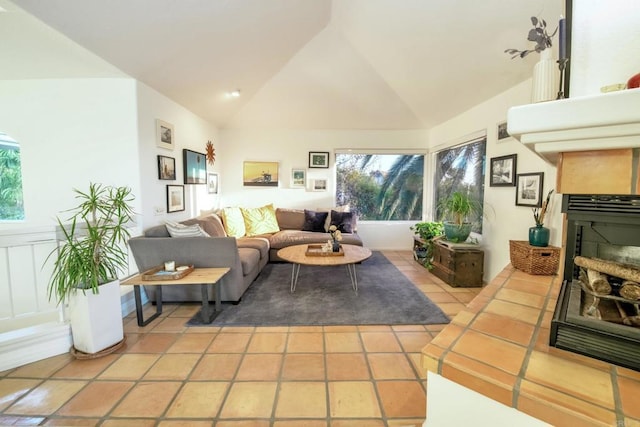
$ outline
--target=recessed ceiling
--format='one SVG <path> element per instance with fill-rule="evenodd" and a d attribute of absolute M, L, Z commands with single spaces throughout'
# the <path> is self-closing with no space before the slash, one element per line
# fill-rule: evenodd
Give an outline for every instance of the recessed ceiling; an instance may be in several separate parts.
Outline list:
<path fill-rule="evenodd" d="M 237 127 L 320 129 L 412 129 L 429 128 L 459 114 L 529 78 L 536 59 L 534 54 L 524 59 L 511 60 L 503 51 L 507 48 L 528 49 L 527 35 L 532 15 L 544 17 L 553 28 L 563 8 L 562 0 L 486 0 L 482 1 L 418 0 L 196 0 L 185 1 L 165 0 L 22 0 L 15 4 L 119 69 L 167 96 L 220 128 Z M 241 88 L 242 97 L 229 99 L 225 93 Z"/>

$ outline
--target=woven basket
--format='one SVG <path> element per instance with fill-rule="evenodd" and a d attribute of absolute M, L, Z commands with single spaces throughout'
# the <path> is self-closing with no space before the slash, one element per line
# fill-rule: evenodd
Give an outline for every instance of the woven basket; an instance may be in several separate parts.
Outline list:
<path fill-rule="evenodd" d="M 510 240 L 510 260 L 514 268 L 533 275 L 555 275 L 558 269 L 560 253 L 559 248 L 551 247 L 538 247 L 532 246 L 526 241 L 520 241 Z"/>

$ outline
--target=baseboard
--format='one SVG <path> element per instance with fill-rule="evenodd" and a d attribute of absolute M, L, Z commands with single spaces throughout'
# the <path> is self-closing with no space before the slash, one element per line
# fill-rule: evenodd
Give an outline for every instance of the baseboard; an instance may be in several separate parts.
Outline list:
<path fill-rule="evenodd" d="M 0 335 L 0 341 L 2 344 L 2 350 L 0 353 L 0 372 L 57 355 L 69 352 L 72 345 L 72 339 L 69 323 L 64 323 L 56 322 L 54 323 L 48 323 L 5 333 Z"/>

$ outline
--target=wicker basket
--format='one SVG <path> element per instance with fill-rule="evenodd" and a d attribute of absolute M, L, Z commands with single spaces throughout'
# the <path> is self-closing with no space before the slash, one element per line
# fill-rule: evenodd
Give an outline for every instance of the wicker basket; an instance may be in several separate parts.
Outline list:
<path fill-rule="evenodd" d="M 558 269 L 560 254 L 560 249 L 552 246 L 542 247 L 531 246 L 527 241 L 520 241 L 510 240 L 510 260 L 514 268 L 533 275 L 555 275 Z"/>

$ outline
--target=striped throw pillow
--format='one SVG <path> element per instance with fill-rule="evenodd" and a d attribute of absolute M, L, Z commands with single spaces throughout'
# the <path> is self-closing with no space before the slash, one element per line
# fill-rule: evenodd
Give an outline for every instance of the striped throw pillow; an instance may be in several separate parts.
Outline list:
<path fill-rule="evenodd" d="M 196 224 L 187 226 L 187 225 L 177 223 L 169 221 L 166 221 L 165 225 L 171 237 L 210 237 L 210 235 L 203 230 L 200 225 Z"/>

